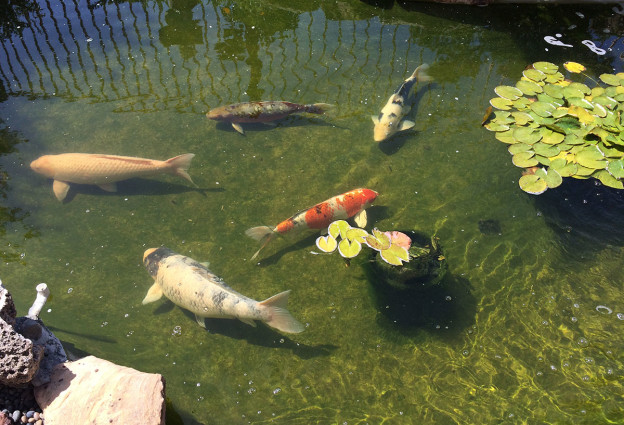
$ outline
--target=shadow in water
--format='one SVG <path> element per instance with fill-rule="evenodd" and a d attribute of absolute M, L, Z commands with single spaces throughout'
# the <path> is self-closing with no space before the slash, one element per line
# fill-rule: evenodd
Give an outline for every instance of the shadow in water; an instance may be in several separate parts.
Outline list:
<path fill-rule="evenodd" d="M 79 194 L 85 194 L 101 196 L 138 196 L 136 195 L 149 196 L 178 194 L 190 192 L 197 192 L 204 196 L 209 192 L 222 192 L 226 190 L 222 188 L 199 188 L 181 184 L 141 178 L 132 178 L 132 179 L 121 181 L 117 183 L 117 192 L 107 192 L 95 185 L 70 184 L 70 189 L 67 196 L 63 202 L 66 203 L 70 202 Z"/>
<path fill-rule="evenodd" d="M 247 343 L 268 348 L 276 348 L 289 350 L 295 355 L 303 359 L 308 359 L 321 356 L 327 356 L 339 347 L 329 344 L 325 344 L 313 346 L 306 345 L 295 341 L 285 334 L 280 333 L 263 324 L 256 321 L 256 327 L 251 326 L 238 320 L 232 319 L 214 319 L 206 318 L 205 323 L 207 333 L 216 334 L 240 340 L 245 340 Z M 183 310 L 186 316 L 195 322 L 195 316 L 187 310 Z"/>
<path fill-rule="evenodd" d="M 41 11 L 35 0 L 4 0 L 0 2 L 0 39 L 8 38 L 15 34 L 21 35 L 24 29 L 30 26 L 30 14 Z"/>
<path fill-rule="evenodd" d="M 624 246 L 624 191 L 604 186 L 596 179 L 581 180 L 566 178 L 561 186 L 553 190 L 549 190 L 535 198 L 536 207 L 559 238 L 561 246 L 570 259 L 578 260 L 594 254 L 611 245 Z"/>
<path fill-rule="evenodd" d="M 302 116 L 292 116 L 270 122 L 240 123 L 245 133 L 252 132 L 261 132 L 274 130 L 278 127 L 301 127 L 313 125 L 320 126 L 327 126 L 336 127 L 336 125 L 321 118 Z M 224 131 L 236 132 L 236 131 L 229 122 L 217 122 L 215 126 L 217 130 Z"/>
<path fill-rule="evenodd" d="M 440 336 L 454 337 L 473 324 L 476 311 L 477 302 L 470 290 L 470 284 L 467 279 L 448 273 L 440 283 L 433 286 L 410 289 L 398 289 L 388 285 L 371 275 L 369 280 L 373 298 L 381 315 L 378 320 L 380 326 L 389 330 L 410 336 L 417 336 L 422 329 Z"/>

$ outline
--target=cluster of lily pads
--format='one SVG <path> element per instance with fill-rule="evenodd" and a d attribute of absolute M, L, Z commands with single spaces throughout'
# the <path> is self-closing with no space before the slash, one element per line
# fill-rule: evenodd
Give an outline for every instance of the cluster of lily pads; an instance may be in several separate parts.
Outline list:
<path fill-rule="evenodd" d="M 328 235 L 317 237 L 316 244 L 318 249 L 329 254 L 337 249 L 341 256 L 347 259 L 356 257 L 362 251 L 362 245 L 365 245 L 379 252 L 379 254 L 384 261 L 392 265 L 401 266 L 404 262 L 408 262 L 410 257 L 408 251 L 411 245 L 411 239 L 403 233 L 395 231 L 389 232 L 383 232 L 375 228 L 370 234 L 364 229 L 350 226 L 349 223 L 343 220 L 338 220 L 331 223 L 328 228 Z"/>
<path fill-rule="evenodd" d="M 571 74 L 583 75 L 586 82 L 591 79 L 593 87 L 566 79 L 557 65 L 547 62 L 537 62 L 523 71 L 523 76 L 514 86 L 502 85 L 494 88 L 498 97 L 491 99 L 490 103 L 496 110 L 492 119 L 484 122 L 485 127 L 495 133 L 497 139 L 509 145 L 508 150 L 515 166 L 525 169 L 518 185 L 526 192 L 536 195 L 560 185 L 563 177 L 586 179 L 592 177 L 613 188 L 623 189 L 624 167 L 624 90 L 624 73 L 599 75 L 600 83 L 584 74 L 585 66 L 574 62 L 566 62 L 563 67 Z"/>

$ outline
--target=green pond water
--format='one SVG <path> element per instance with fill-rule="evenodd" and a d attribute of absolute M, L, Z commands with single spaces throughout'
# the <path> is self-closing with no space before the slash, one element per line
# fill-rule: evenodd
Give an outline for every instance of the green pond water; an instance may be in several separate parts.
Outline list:
<path fill-rule="evenodd" d="M 480 125 L 495 86 L 516 82 L 525 66 L 537 60 L 582 62 L 590 75 L 622 71 L 624 19 L 615 5 L 548 7 L 535 5 L 477 8 L 444 5 L 302 1 L 91 1 L 13 1 L 15 16 L 4 12 L 0 58 L 0 279 L 12 293 L 20 315 L 26 314 L 38 282 L 47 282 L 53 294 L 40 316 L 74 356 L 90 354 L 143 371 L 162 374 L 166 378 L 169 424 L 591 424 L 624 423 L 623 194 L 590 181 L 573 180 L 540 196 L 527 195 L 517 186 L 520 175 L 504 145 Z M 252 225 L 274 225 L 304 208 L 356 187 L 370 187 L 381 194 L 369 212 L 370 224 L 384 230 L 403 229 L 440 237 L 449 271 L 438 287 L 402 293 L 373 280 L 362 255 L 346 266 L 340 255 L 316 255 L 315 232 L 282 238 L 269 244 L 256 262 L 248 260 L 259 245 L 243 233 Z M 141 263 L 144 250 L 162 245 L 210 265 L 235 290 L 259 301 L 290 288 L 289 311 L 307 327 L 302 334 L 284 335 L 260 323 L 256 328 L 235 320 L 208 320 L 204 331 L 190 314 L 164 299 L 144 306 L 140 303 L 153 282 Z M 29 169 L 29 163 L 40 155 L 67 152 L 103 153 L 164 159 L 188 152 L 196 154 L 190 173 L 199 188 L 173 176 L 122 181 L 116 194 L 89 186 L 71 186 L 68 203 L 55 200 L 49 180 Z M 251 100 L 285 100 L 302 103 L 324 102 L 337 105 L 327 116 L 293 116 L 274 125 L 246 125 L 246 136 L 204 117 L 210 107 Z M 410 115 L 417 126 L 381 145 L 373 143 L 371 118 L 419 64 L 428 62 L 435 82 L 418 86 Z M 558 39 L 567 46 L 550 45 L 544 37 Z"/>

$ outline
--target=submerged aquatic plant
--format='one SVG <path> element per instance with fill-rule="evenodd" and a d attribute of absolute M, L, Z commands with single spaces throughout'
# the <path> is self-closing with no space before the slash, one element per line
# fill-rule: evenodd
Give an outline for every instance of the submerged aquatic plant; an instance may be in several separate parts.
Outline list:
<path fill-rule="evenodd" d="M 408 251 L 411 244 L 411 239 L 403 233 L 395 231 L 391 232 L 383 232 L 373 228 L 372 235 L 362 228 L 352 227 L 345 220 L 338 220 L 331 223 L 328 228 L 328 235 L 317 238 L 316 243 L 317 247 L 322 251 L 328 253 L 334 252 L 337 248 L 341 256 L 347 259 L 356 257 L 361 251 L 363 244 L 375 250 L 379 251 L 381 258 L 390 265 L 402 266 L 403 262 L 408 262 L 410 257 Z"/>
<path fill-rule="evenodd" d="M 565 62 L 564 69 L 573 74 L 581 74 L 594 83 L 592 88 L 582 82 L 574 82 L 564 78 L 557 65 L 547 62 L 534 62 L 530 68 L 524 70 L 522 78 L 513 86 L 503 85 L 494 88 L 498 97 L 490 99 L 490 104 L 495 108 L 494 117 L 483 124 L 487 129 L 494 132 L 498 140 L 507 144 L 515 166 L 525 169 L 518 183 L 523 191 L 533 194 L 541 194 L 549 188 L 560 186 L 563 176 L 581 179 L 596 178 L 605 185 L 619 189 L 624 189 L 624 113 L 624 73 L 599 75 L 600 83 L 586 75 L 584 66 L 574 62 Z"/>

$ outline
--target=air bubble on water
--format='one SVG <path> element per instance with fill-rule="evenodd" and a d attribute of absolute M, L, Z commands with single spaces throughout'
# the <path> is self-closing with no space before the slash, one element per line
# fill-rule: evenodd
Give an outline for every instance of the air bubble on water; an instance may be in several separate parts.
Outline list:
<path fill-rule="evenodd" d="M 181 326 L 177 325 L 179 326 L 175 326 L 172 332 L 172 335 L 175 336 L 181 335 Z"/>
<path fill-rule="evenodd" d="M 69 287 L 71 288 L 68 288 L 67 293 L 69 294 L 73 292 L 73 288 Z"/>
<path fill-rule="evenodd" d="M 597 307 L 596 305 L 596 310 L 601 313 L 611 314 L 612 313 L 612 309 L 606 306 L 602 305 L 598 305 Z"/>
<path fill-rule="evenodd" d="M 624 314 L 622 313 L 617 313 L 616 316 L 619 320 L 624 320 Z"/>
<path fill-rule="evenodd" d="M 576 323 L 578 320 L 575 316 L 572 316 L 571 319 L 572 322 Z"/>
<path fill-rule="evenodd" d="M 101 327 L 107 326 L 108 324 L 107 320 L 106 322 L 105 320 L 103 323 L 102 321 Z"/>
<path fill-rule="evenodd" d="M 586 338 L 580 337 L 577 343 L 577 344 L 582 347 L 586 347 L 590 344 L 589 343 Z"/>
<path fill-rule="evenodd" d="M 448 295 L 445 297 L 446 302 L 447 301 L 451 301 L 452 299 L 452 297 Z"/>
<path fill-rule="evenodd" d="M 250 387 L 247 391 L 247 393 L 251 395 L 255 393 L 256 391 L 256 389 L 252 387 Z"/>
<path fill-rule="evenodd" d="M 584 359 L 585 363 L 590 364 L 594 364 L 594 359 L 590 357 L 587 357 Z"/>
<path fill-rule="evenodd" d="M 281 392 L 281 388 L 278 387 L 273 390 L 273 394 L 276 395 Z"/>

